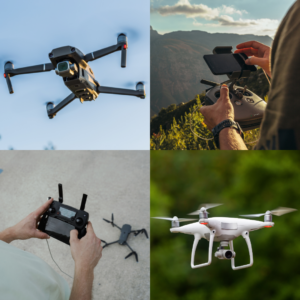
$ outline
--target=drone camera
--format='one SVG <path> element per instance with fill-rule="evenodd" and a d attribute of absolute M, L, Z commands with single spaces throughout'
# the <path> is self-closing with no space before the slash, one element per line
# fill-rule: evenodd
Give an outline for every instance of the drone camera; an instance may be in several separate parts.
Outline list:
<path fill-rule="evenodd" d="M 57 64 L 57 68 L 55 70 L 56 74 L 63 77 L 69 77 L 74 76 L 74 74 L 78 72 L 78 69 L 76 64 L 73 64 L 68 61 L 62 61 L 64 62 L 60 62 Z"/>
<path fill-rule="evenodd" d="M 236 255 L 237 254 L 233 251 L 226 249 L 219 249 L 218 247 L 218 251 L 215 253 L 215 257 L 219 258 L 220 259 L 226 259 L 228 260 L 234 258 Z"/>

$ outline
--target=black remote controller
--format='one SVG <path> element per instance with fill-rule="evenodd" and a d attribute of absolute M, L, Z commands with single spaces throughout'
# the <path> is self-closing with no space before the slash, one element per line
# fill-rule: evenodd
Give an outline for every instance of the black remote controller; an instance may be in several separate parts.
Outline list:
<path fill-rule="evenodd" d="M 53 200 L 47 212 L 45 212 L 38 226 L 39 230 L 46 233 L 50 236 L 66 244 L 70 245 L 70 231 L 74 229 L 78 230 L 78 238 L 80 239 L 86 235 L 86 227 L 88 223 L 89 217 L 89 213 L 84 211 L 87 197 L 87 195 L 83 194 L 80 210 L 63 204 L 63 197 L 62 184 L 58 184 L 59 194 L 59 200 L 57 201 Z"/>

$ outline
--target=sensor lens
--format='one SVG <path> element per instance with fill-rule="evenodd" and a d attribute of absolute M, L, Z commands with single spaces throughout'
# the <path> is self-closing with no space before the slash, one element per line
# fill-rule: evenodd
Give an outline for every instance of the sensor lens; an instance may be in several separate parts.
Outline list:
<path fill-rule="evenodd" d="M 70 65 L 66 62 L 62 62 L 58 64 L 58 70 L 59 72 L 68 70 L 68 65 Z"/>
<path fill-rule="evenodd" d="M 231 251 L 227 251 L 225 252 L 225 256 L 227 259 L 231 259 L 232 257 L 232 252 Z"/>

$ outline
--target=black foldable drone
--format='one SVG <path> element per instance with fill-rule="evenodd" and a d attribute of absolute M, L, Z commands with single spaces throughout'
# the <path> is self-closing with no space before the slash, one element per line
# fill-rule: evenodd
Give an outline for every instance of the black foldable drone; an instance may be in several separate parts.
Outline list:
<path fill-rule="evenodd" d="M 124 224 L 121 229 L 118 225 L 117 226 L 114 222 L 114 216 L 112 213 L 111 220 L 111 221 L 108 220 L 103 218 L 103 220 L 111 224 L 114 228 L 115 225 L 121 232 L 119 239 L 119 240 L 112 242 L 108 243 L 101 239 L 101 241 L 105 244 L 103 247 L 103 249 L 108 246 L 112 244 L 119 243 L 119 245 L 127 245 L 128 247 L 132 252 L 131 252 L 124 258 L 126 259 L 131 256 L 134 255 L 136 259 L 136 262 L 138 262 L 138 254 L 131 248 L 127 242 L 128 236 L 132 233 L 136 236 L 141 233 L 143 234 L 143 232 L 148 240 L 148 235 L 146 229 L 135 230 L 131 230 L 131 225 L 127 224 Z"/>
<path fill-rule="evenodd" d="M 85 55 L 78 49 L 74 47 L 68 46 L 53 49 L 49 54 L 50 63 L 22 68 L 14 69 L 14 64 L 9 61 L 6 62 L 4 68 L 5 72 L 4 74 L 10 94 L 14 93 L 10 77 L 18 75 L 25 74 L 44 72 L 55 70 L 56 74 L 62 77 L 65 85 L 73 92 L 65 99 L 55 106 L 53 102 L 48 102 L 46 106 L 48 115 L 51 120 L 58 112 L 75 99 L 79 97 L 81 104 L 85 101 L 91 101 L 96 99 L 100 93 L 127 95 L 137 96 L 142 99 L 145 99 L 145 87 L 143 82 L 138 82 L 136 85 L 136 90 L 124 89 L 110 87 L 100 86 L 99 82 L 95 79 L 94 73 L 88 64 L 90 62 L 117 51 L 121 51 L 121 67 L 125 69 L 127 55 L 128 43 L 127 36 L 122 33 L 117 37 L 117 44 Z"/>

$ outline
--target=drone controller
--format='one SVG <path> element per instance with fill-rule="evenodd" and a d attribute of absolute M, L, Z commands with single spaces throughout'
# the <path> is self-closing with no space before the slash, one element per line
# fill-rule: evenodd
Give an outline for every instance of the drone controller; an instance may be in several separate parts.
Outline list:
<path fill-rule="evenodd" d="M 244 131 L 251 130 L 257 128 L 259 128 L 267 105 L 265 101 L 251 91 L 245 86 L 244 88 L 235 85 L 237 80 L 243 78 L 248 78 L 252 72 L 257 70 L 255 66 L 249 66 L 245 64 L 245 60 L 248 58 L 244 53 L 234 54 L 231 53 L 232 47 L 216 47 L 213 51 L 213 55 L 209 56 L 219 56 L 218 58 L 224 57 L 224 54 L 232 54 L 231 58 L 237 60 L 233 62 L 238 66 L 240 66 L 240 70 L 234 71 L 226 74 L 229 78 L 229 80 L 222 83 L 218 83 L 206 80 L 200 80 L 201 83 L 212 86 L 208 90 L 207 88 L 204 103 L 207 105 L 212 105 L 216 103 L 220 96 L 220 90 L 223 83 L 229 84 L 229 94 L 230 100 L 234 108 L 235 121 L 238 122 Z M 205 60 L 213 73 L 214 73 L 212 64 L 206 59 Z"/>
<path fill-rule="evenodd" d="M 87 197 L 87 195 L 83 194 L 80 210 L 77 209 L 64 204 L 63 203 L 63 197 L 62 184 L 58 184 L 59 194 L 59 200 L 57 201 L 53 200 L 47 212 L 43 216 L 38 226 L 39 230 L 46 233 L 50 236 L 66 244 L 70 245 L 70 231 L 76 229 L 78 232 L 78 238 L 80 239 L 86 235 L 86 228 L 89 218 L 89 213 L 84 211 Z"/>

